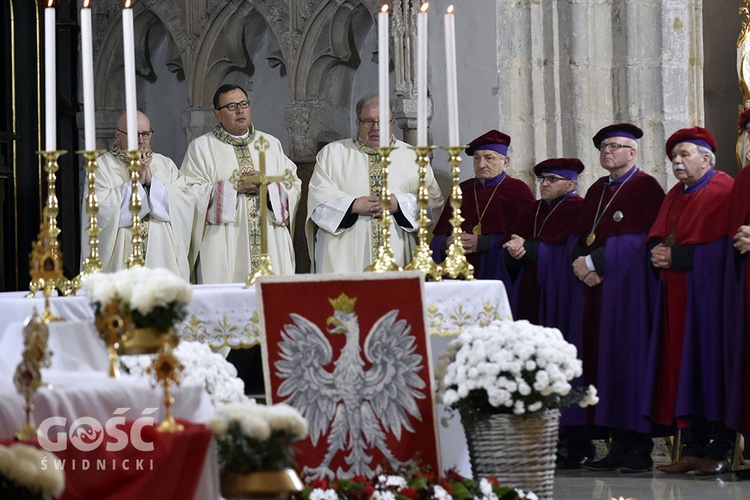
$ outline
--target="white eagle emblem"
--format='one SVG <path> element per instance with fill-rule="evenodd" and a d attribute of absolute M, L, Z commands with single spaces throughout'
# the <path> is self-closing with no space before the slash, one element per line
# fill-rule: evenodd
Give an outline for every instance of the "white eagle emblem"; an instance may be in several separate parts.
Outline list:
<path fill-rule="evenodd" d="M 347 342 L 332 367 L 333 350 L 327 338 L 315 324 L 300 315 L 290 314 L 293 324 L 286 324 L 281 334 L 282 340 L 278 346 L 280 358 L 275 364 L 277 377 L 283 380 L 277 394 L 304 415 L 309 423 L 309 434 L 314 446 L 327 433 L 328 448 L 324 458 L 317 467 L 304 467 L 303 472 L 310 478 L 335 477 L 329 465 L 338 453 L 347 453 L 345 460 L 349 470 L 337 469 L 335 476 L 343 480 L 358 475 L 372 477 L 381 471 L 380 464 L 373 468 L 371 450 L 379 450 L 394 469 L 409 463 L 397 460 L 386 444 L 386 432 L 390 432 L 400 441 L 403 428 L 414 433 L 409 416 L 422 421 L 417 401 L 426 397 L 422 390 L 427 386 L 419 375 L 423 364 L 411 328 L 405 320 L 397 320 L 399 310 L 394 309 L 379 318 L 369 332 L 364 343 L 364 356 L 371 365 L 370 370 L 364 370 L 365 362 L 361 354 L 359 323 L 354 308 L 356 300 L 342 293 L 337 299 L 329 299 L 335 312 L 327 321 L 329 334 L 344 334 Z"/>

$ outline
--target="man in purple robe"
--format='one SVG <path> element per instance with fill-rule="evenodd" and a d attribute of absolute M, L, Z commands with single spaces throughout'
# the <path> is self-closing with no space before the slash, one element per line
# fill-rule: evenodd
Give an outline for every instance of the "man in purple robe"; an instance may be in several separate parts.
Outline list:
<path fill-rule="evenodd" d="M 660 271 L 661 301 L 658 335 L 654 337 L 650 357 L 651 378 L 653 382 L 650 417 L 657 425 L 687 427 L 682 440 L 685 445 L 679 461 L 657 467 L 665 473 L 682 473 L 695 470 L 697 475 L 712 475 L 728 472 L 727 455 L 734 445 L 735 431 L 727 428 L 727 420 L 739 416 L 739 412 L 727 412 L 726 357 L 742 351 L 742 345 L 736 345 L 723 329 L 722 302 L 723 274 L 727 264 L 729 242 L 723 222 L 726 218 L 725 203 L 732 191 L 733 179 L 725 173 L 714 169 L 716 142 L 712 132 L 700 127 L 680 129 L 667 139 L 666 152 L 673 165 L 673 173 L 680 183 L 669 191 L 649 235 L 649 241 L 657 244 L 651 251 L 651 263 Z"/>
<path fill-rule="evenodd" d="M 509 290 L 511 283 L 503 258 L 502 243 L 512 224 L 522 209 L 536 200 L 528 185 L 523 182 L 507 175 L 506 170 L 510 161 L 508 150 L 511 140 L 509 136 L 496 130 L 491 130 L 470 142 L 465 152 L 473 157 L 475 177 L 459 184 L 462 195 L 461 214 L 463 218 L 461 240 L 468 261 L 474 266 L 476 279 L 501 279 Z M 434 237 L 430 245 L 436 262 L 444 262 L 448 246 L 453 242 L 451 220 L 453 210 L 449 203 L 446 203 L 442 214 L 433 231 Z"/>
<path fill-rule="evenodd" d="M 578 423 L 587 425 L 592 434 L 595 429 L 612 438 L 612 445 L 608 454 L 602 459 L 584 464 L 587 469 L 598 471 L 620 470 L 624 472 L 640 472 L 652 469 L 650 424 L 641 412 L 646 363 L 652 322 L 656 275 L 650 265 L 646 237 L 664 197 L 663 189 L 654 178 L 636 167 L 638 140 L 643 134 L 642 130 L 628 122 L 603 127 L 592 139 L 600 154 L 600 164 L 610 174 L 596 181 L 587 191 L 574 235 L 568 245 L 574 246 L 572 272 L 580 282 L 571 292 L 571 319 L 567 339 L 577 346 L 582 357 L 584 385 L 595 384 L 600 396 L 600 403 L 584 414 L 580 411 Z"/>
<path fill-rule="evenodd" d="M 583 163 L 577 158 L 552 158 L 541 162 L 533 168 L 538 180 L 541 199 L 523 209 L 512 227 L 511 236 L 503 246 L 506 250 L 505 261 L 515 283 L 510 296 L 514 319 L 525 319 L 535 324 L 559 328 L 565 333 L 570 307 L 568 281 L 573 277 L 568 271 L 569 262 L 565 249 L 578 217 L 583 198 L 576 191 L 578 176 L 584 169 Z"/>

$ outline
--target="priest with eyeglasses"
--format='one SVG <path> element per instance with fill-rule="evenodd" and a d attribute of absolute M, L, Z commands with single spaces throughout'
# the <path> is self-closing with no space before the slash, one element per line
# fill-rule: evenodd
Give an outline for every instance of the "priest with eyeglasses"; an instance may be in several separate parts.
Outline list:
<path fill-rule="evenodd" d="M 301 183 L 296 174 L 296 165 L 284 154 L 280 141 L 274 137 L 255 128 L 251 121 L 251 110 L 246 91 L 237 85 L 224 84 L 215 92 L 213 103 L 217 124 L 212 131 L 197 138 L 190 143 L 181 168 L 197 197 L 195 222 L 190 256 L 197 283 L 230 283 L 245 282 L 249 274 L 257 268 L 261 252 L 261 233 L 265 232 L 267 239 L 267 252 L 274 273 L 280 275 L 295 274 L 295 258 L 291 233 L 301 192 Z M 264 225 L 260 218 L 259 184 L 247 182 L 235 186 L 231 179 L 235 171 L 244 176 L 258 176 L 260 152 L 255 146 L 261 138 L 269 144 L 265 154 L 265 176 L 282 177 L 287 170 L 292 173 L 293 183 L 288 189 L 283 183 L 275 182 L 268 184 L 267 215 Z"/>

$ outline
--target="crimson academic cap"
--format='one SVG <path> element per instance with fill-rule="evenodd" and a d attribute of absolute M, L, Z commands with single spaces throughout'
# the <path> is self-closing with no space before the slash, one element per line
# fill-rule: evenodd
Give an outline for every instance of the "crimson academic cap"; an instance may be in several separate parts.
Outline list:
<path fill-rule="evenodd" d="M 593 141 L 596 148 L 599 149 L 601 142 L 605 139 L 612 137 L 625 137 L 636 140 L 643 136 L 643 131 L 635 125 L 628 123 L 620 123 L 607 126 L 598 131 L 593 138 Z"/>
<path fill-rule="evenodd" d="M 468 155 L 472 156 L 476 150 L 493 150 L 507 157 L 508 148 L 511 141 L 511 137 L 497 130 L 491 130 L 473 140 L 465 150 Z"/>
<path fill-rule="evenodd" d="M 582 162 L 576 158 L 551 158 L 538 163 L 533 169 L 536 176 L 540 176 L 544 172 L 553 173 L 569 180 L 577 180 L 578 176 L 585 168 Z"/>
<path fill-rule="evenodd" d="M 666 155 L 670 160 L 672 157 L 672 149 L 678 144 L 684 142 L 689 142 L 708 148 L 713 152 L 717 150 L 716 140 L 713 134 L 707 129 L 700 127 L 693 127 L 691 128 L 684 128 L 677 131 L 670 136 L 666 143 Z"/>

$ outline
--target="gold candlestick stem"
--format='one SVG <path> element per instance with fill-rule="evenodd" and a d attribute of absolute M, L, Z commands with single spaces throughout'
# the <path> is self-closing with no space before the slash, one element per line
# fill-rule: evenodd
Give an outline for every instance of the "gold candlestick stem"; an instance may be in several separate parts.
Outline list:
<path fill-rule="evenodd" d="M 428 154 L 435 146 L 425 146 L 423 147 L 413 147 L 416 153 L 419 177 L 418 199 L 419 215 L 418 245 L 413 258 L 412 262 L 405 266 L 405 270 L 418 270 L 424 272 L 426 280 L 442 281 L 443 268 L 434 261 L 432 257 L 432 252 L 427 241 L 428 235 L 427 227 L 430 221 L 427 212 L 429 204 L 429 199 L 426 181 L 426 173 L 428 161 Z"/>
<path fill-rule="evenodd" d="M 81 286 L 85 278 L 89 275 L 96 273 L 101 272 L 102 266 L 99 254 L 99 241 L 98 237 L 100 230 L 98 223 L 98 214 L 99 208 L 98 199 L 95 186 L 96 180 L 96 171 L 98 167 L 96 159 L 99 155 L 104 154 L 103 150 L 78 151 L 77 153 L 83 155 L 85 161 L 85 169 L 87 173 L 87 181 L 88 193 L 86 201 L 86 212 L 88 216 L 88 227 L 86 231 L 89 236 L 89 255 L 83 262 L 83 269 L 81 273 L 72 280 L 72 291 L 73 296 Z"/>
<path fill-rule="evenodd" d="M 371 265 L 364 270 L 367 272 L 377 272 L 400 271 L 403 269 L 395 262 L 393 251 L 390 242 L 390 192 L 388 188 L 388 167 L 390 163 L 390 153 L 396 148 L 389 146 L 379 148 L 379 157 L 378 159 L 382 176 L 382 187 L 380 195 L 381 219 L 380 218 L 381 238 L 381 242 L 378 250 L 378 254 Z"/>
<path fill-rule="evenodd" d="M 132 234 L 132 248 L 131 253 L 126 262 L 127 269 L 145 266 L 145 260 L 143 254 L 141 229 L 142 231 L 142 223 L 139 216 L 142 205 L 138 189 L 139 183 L 139 173 L 141 168 L 140 157 L 141 152 L 138 150 L 127 150 L 126 154 L 129 160 L 128 170 L 130 175 L 131 184 L 130 207 L 130 211 L 132 215 L 132 224 L 131 228 Z"/>
<path fill-rule="evenodd" d="M 445 274 L 454 279 L 461 278 L 468 280 L 474 280 L 473 274 L 474 270 L 473 265 L 468 262 L 466 258 L 464 249 L 461 243 L 461 238 L 462 230 L 461 225 L 464 220 L 461 214 L 462 197 L 459 180 L 459 166 L 461 161 L 460 154 L 467 146 L 451 146 L 445 148 L 449 154 L 449 162 L 451 166 L 452 180 L 452 187 L 450 205 L 452 208 L 452 217 L 451 219 L 453 240 L 448 249 L 446 259 L 442 264 Z"/>
<path fill-rule="evenodd" d="M 24 342 L 24 348 L 21 361 L 17 366 L 14 377 L 14 384 L 18 392 L 25 399 L 25 423 L 14 435 L 16 439 L 25 441 L 37 436 L 37 428 L 31 423 L 31 416 L 34 406 L 31 400 L 40 387 L 44 385 L 41 374 L 41 369 L 49 367 L 51 354 L 48 347 L 49 330 L 43 318 L 39 316 L 34 308 L 31 316 L 25 321 L 23 330 Z"/>
<path fill-rule="evenodd" d="M 32 250 L 30 256 L 30 271 L 31 280 L 27 297 L 33 297 L 37 291 L 42 290 L 44 294 L 46 307 L 42 315 L 43 321 L 54 321 L 62 319 L 53 315 L 50 308 L 49 298 L 53 290 L 58 289 L 62 295 L 69 295 L 71 288 L 70 281 L 65 278 L 63 272 L 62 255 L 60 251 L 58 238 L 60 233 L 56 220 L 59 210 L 58 201 L 56 195 L 56 173 L 59 169 L 58 158 L 66 151 L 41 151 L 37 152 L 45 159 L 44 169 L 47 174 L 47 202 L 43 210 L 39 234 L 36 242 L 32 243 Z"/>
<path fill-rule="evenodd" d="M 163 432 L 176 432 L 184 430 L 184 427 L 175 420 L 172 414 L 172 406 L 175 399 L 171 396 L 170 387 L 171 381 L 179 385 L 181 378 L 181 373 L 184 368 L 175 355 L 170 344 L 166 340 L 162 345 L 149 370 L 153 372 L 156 378 L 157 382 L 163 384 L 164 393 L 165 419 L 157 426 L 157 430 Z"/>

